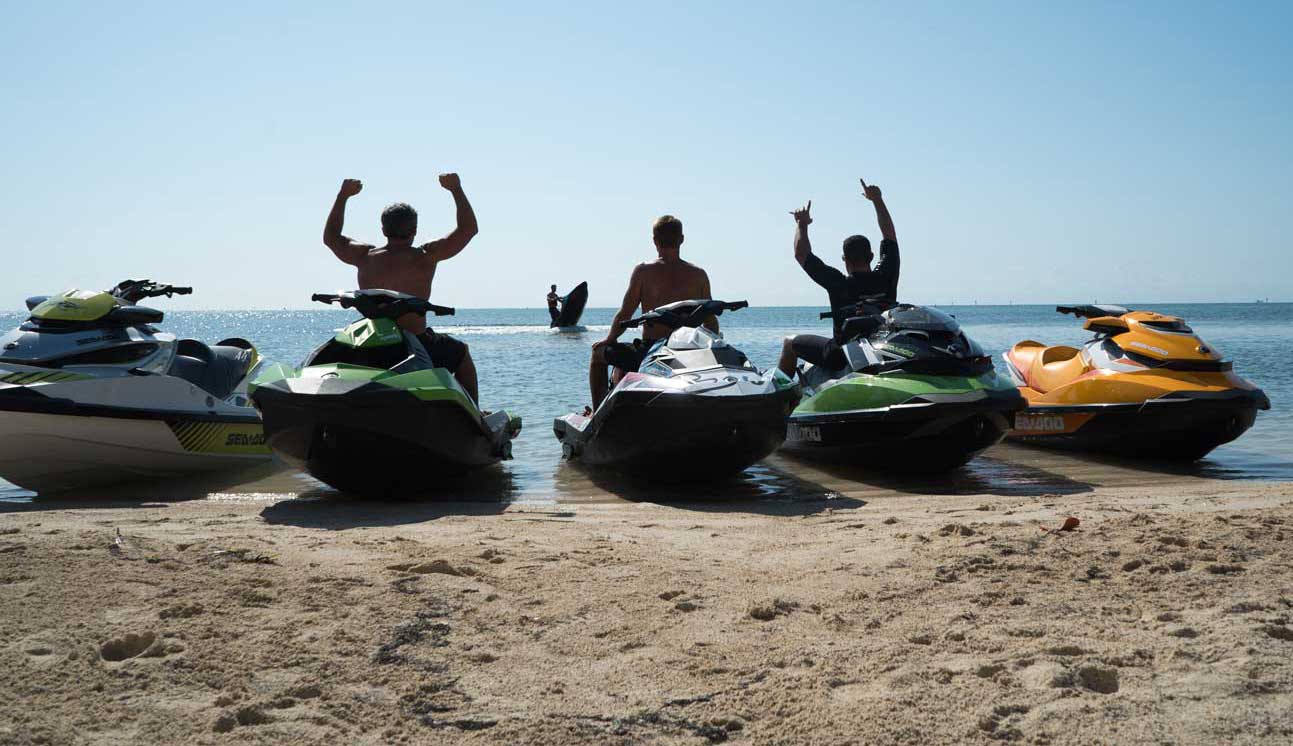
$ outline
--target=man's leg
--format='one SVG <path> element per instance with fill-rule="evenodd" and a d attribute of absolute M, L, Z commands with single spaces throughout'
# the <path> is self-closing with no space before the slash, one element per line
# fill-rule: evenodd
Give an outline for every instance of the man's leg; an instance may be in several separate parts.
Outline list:
<path fill-rule="evenodd" d="M 783 341 L 783 347 L 778 366 L 782 373 L 793 379 L 796 371 L 798 356 L 794 349 L 794 337 L 786 337 Z"/>
<path fill-rule="evenodd" d="M 464 353 L 462 361 L 454 373 L 456 379 L 473 401 L 479 405 L 478 386 L 478 378 L 476 369 L 468 348 Z"/>
<path fill-rule="evenodd" d="M 590 363 L 589 378 L 590 392 L 593 404 L 591 408 L 595 410 L 605 398 L 608 392 L 607 363 L 603 346 L 593 350 Z"/>
<path fill-rule="evenodd" d="M 820 366 L 837 362 L 835 359 L 827 360 L 831 339 L 823 336 L 803 334 L 791 338 L 787 338 L 783 344 L 783 350 L 779 363 L 779 367 L 787 376 L 791 376 L 796 368 L 796 360 L 801 359 L 816 366 Z"/>
<path fill-rule="evenodd" d="M 477 372 L 467 344 L 448 335 L 438 334 L 429 329 L 422 333 L 419 337 L 431 358 L 433 366 L 447 369 L 452 372 L 458 382 L 474 403 L 479 404 Z"/>

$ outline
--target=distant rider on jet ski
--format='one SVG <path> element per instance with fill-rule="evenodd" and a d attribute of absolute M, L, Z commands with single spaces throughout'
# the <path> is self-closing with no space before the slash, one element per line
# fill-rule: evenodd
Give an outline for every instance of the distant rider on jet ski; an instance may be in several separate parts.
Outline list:
<path fill-rule="evenodd" d="M 621 306 L 613 318 L 607 338 L 594 344 L 589 371 L 589 381 L 594 410 L 608 394 L 607 365 L 616 368 L 616 381 L 626 372 L 635 371 L 640 367 L 652 343 L 669 335 L 669 330 L 658 324 L 650 324 L 643 329 L 642 338 L 626 345 L 617 341 L 624 331 L 623 323 L 633 317 L 639 305 L 645 313 L 665 304 L 683 300 L 711 300 L 710 280 L 703 269 L 680 258 L 680 248 L 684 240 L 683 227 L 679 219 L 671 215 L 663 215 L 653 224 L 653 239 L 658 255 L 657 261 L 641 263 L 634 268 Z M 703 324 L 715 332 L 719 331 L 718 318 L 712 317 Z"/>
<path fill-rule="evenodd" d="M 546 298 L 551 321 L 554 325 L 560 314 L 559 306 L 561 299 L 557 292 L 557 286 L 553 283 Z"/>
<path fill-rule="evenodd" d="M 445 237 L 417 246 L 413 242 L 417 229 L 417 212 L 407 203 L 396 203 L 387 207 L 381 214 L 382 231 L 387 240 L 386 245 L 379 248 L 342 235 L 347 200 L 362 190 L 362 181 L 355 179 L 344 179 L 325 226 L 323 241 L 341 261 L 357 267 L 359 289 L 386 289 L 405 293 L 428 300 L 438 263 L 453 257 L 463 250 L 478 231 L 477 220 L 456 173 L 448 173 L 438 176 L 440 185 L 452 194 L 457 208 L 457 227 Z M 467 344 L 448 335 L 437 333 L 428 328 L 423 314 L 409 314 L 398 320 L 400 326 L 420 337 L 435 366 L 450 370 L 473 401 L 478 401 L 477 373 Z"/>
<path fill-rule="evenodd" d="M 810 214 L 811 200 L 803 209 L 791 211 L 797 226 L 794 241 L 795 258 L 807 274 L 828 292 L 831 310 L 835 311 L 864 299 L 874 299 L 889 303 L 896 303 L 900 264 L 899 248 L 893 223 L 878 186 L 868 185 L 860 179 L 864 196 L 874 204 L 882 237 L 879 262 L 872 268 L 873 253 L 868 239 L 861 235 L 850 236 L 843 241 L 843 261 L 845 273 L 830 267 L 812 252 L 808 236 L 808 227 L 812 221 Z M 847 361 L 838 339 L 804 334 L 785 338 L 779 364 L 780 371 L 793 378 L 799 358 L 834 371 L 846 367 Z M 836 338 L 840 334 L 844 319 L 836 317 L 833 322 Z"/>

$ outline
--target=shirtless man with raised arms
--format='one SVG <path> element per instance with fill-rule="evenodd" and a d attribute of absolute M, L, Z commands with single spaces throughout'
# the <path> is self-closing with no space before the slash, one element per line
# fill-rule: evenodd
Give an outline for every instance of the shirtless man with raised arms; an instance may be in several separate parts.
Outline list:
<path fill-rule="evenodd" d="M 417 213 L 409 204 L 397 203 L 388 206 L 381 214 L 382 231 L 387 240 L 383 247 L 360 242 L 342 234 L 347 200 L 362 190 L 362 182 L 356 179 L 344 179 L 328 218 L 322 240 L 341 261 L 357 267 L 359 289 L 388 289 L 428 300 L 438 263 L 459 254 L 478 232 L 477 220 L 456 173 L 439 175 L 439 184 L 452 194 L 457 208 L 457 227 L 445 237 L 417 246 L 413 244 L 417 228 Z M 467 344 L 447 335 L 437 333 L 427 327 L 424 315 L 410 314 L 398 319 L 399 325 L 422 340 L 435 365 L 449 370 L 472 399 L 478 401 L 477 373 Z"/>
<path fill-rule="evenodd" d="M 664 215 L 656 220 L 653 227 L 653 240 L 659 257 L 655 261 L 642 263 L 634 268 L 621 307 L 615 315 L 607 338 L 594 344 L 589 373 L 589 381 L 594 410 L 608 394 L 607 365 L 616 367 L 616 380 L 625 372 L 636 371 L 640 366 L 652 342 L 668 335 L 669 329 L 652 323 L 642 330 L 642 339 L 626 344 L 617 341 L 624 331 L 623 322 L 633 317 L 639 307 L 645 312 L 676 301 L 711 299 L 710 280 L 703 269 L 680 258 L 680 248 L 684 240 L 682 222 L 672 215 Z M 719 331 L 718 318 L 711 317 L 704 325 L 715 332 Z"/>

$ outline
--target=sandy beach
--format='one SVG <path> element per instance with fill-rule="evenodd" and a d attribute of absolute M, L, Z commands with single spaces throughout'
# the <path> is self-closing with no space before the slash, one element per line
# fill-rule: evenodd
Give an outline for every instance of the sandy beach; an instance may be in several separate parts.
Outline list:
<path fill-rule="evenodd" d="M 179 501 L 121 497 L 9 504 L 0 526 L 0 691 L 0 743 L 225 743 L 822 744 L 909 743 L 1289 743 L 1293 730 L 1293 484 L 1145 471 L 1016 449 L 997 449 L 975 479 L 905 484 L 774 459 L 771 478 L 795 485 L 737 484 L 727 499 L 659 488 L 612 492 L 571 470 L 564 501 L 363 503 L 335 496 L 222 491 Z M 1076 531 L 1054 531 L 1069 515 L 1081 519 Z"/>

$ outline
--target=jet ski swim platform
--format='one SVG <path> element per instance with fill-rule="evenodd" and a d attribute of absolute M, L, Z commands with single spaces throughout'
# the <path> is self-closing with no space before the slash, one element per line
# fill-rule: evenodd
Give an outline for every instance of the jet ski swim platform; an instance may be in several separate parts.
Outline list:
<path fill-rule="evenodd" d="M 30 319 L 0 339 L 0 477 L 42 495 L 143 479 L 163 479 L 261 464 L 270 460 L 260 421 L 247 398 L 248 381 L 264 366 L 252 344 L 236 337 L 211 346 L 194 339 L 177 339 L 153 326 L 163 320 L 163 312 L 134 304 L 145 298 L 190 293 L 191 289 L 142 280 L 128 280 L 105 292 L 71 290 L 55 296 L 28 298 Z"/>
<path fill-rule="evenodd" d="M 521 420 L 504 412 L 482 413 L 448 370 L 436 367 L 419 338 L 401 329 L 394 320 L 409 313 L 453 314 L 453 310 L 389 290 L 364 290 L 332 295 L 315 294 L 314 300 L 357 310 L 364 315 L 313 352 L 298 370 L 279 365 L 253 381 L 250 397 L 263 417 L 267 443 L 279 457 L 339 490 L 365 496 L 392 496 L 435 493 L 443 478 L 457 476 L 511 457 L 511 440 L 520 432 Z"/>
<path fill-rule="evenodd" d="M 954 318 L 929 307 L 872 303 L 849 306 L 820 315 L 823 319 L 839 315 L 842 323 L 836 337 L 847 365 L 839 371 L 806 364 L 800 370 L 805 397 L 791 416 L 784 450 L 801 456 L 885 468 L 924 471 L 946 470 L 960 466 L 1004 437 L 1014 417 L 1026 404 L 1011 382 L 994 371 L 991 360 L 974 341 L 965 335 Z"/>
<path fill-rule="evenodd" d="M 1080 348 L 1044 345 L 1027 339 L 1003 354 L 1012 378 L 1028 401 L 1028 408 L 1017 419 L 1010 438 L 1030 444 L 1119 455 L 1189 461 L 1201 458 L 1220 445 L 1235 440 L 1254 424 L 1258 411 L 1271 408 L 1264 392 L 1234 372 L 1232 363 L 1199 337 L 1183 318 L 1111 305 L 1058 306 L 1056 311 L 1086 320 L 1083 327 L 1095 336 Z"/>
<path fill-rule="evenodd" d="M 670 336 L 653 345 L 638 371 L 626 373 L 591 417 L 576 413 L 556 418 L 553 427 L 565 457 L 598 468 L 604 468 L 665 481 L 690 481 L 723 477 L 742 470 L 772 453 L 785 439 L 786 418 L 798 396 L 798 387 L 778 372 L 762 373 L 739 351 L 702 325 L 708 318 L 746 307 L 746 302 L 727 303 L 714 300 L 687 300 L 663 306 L 627 322 L 629 328 L 655 322 L 671 330 Z"/>

